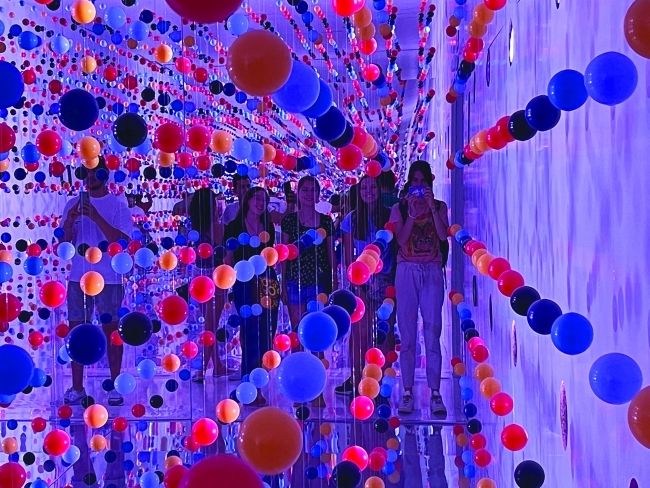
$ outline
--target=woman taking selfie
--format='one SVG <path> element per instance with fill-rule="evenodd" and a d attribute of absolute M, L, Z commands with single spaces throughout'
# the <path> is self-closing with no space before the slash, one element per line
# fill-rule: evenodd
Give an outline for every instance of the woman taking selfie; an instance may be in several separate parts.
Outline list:
<path fill-rule="evenodd" d="M 390 220 L 395 226 L 395 235 L 399 250 L 397 256 L 396 280 L 397 316 L 401 342 L 400 360 L 404 391 L 403 399 L 398 411 L 403 414 L 413 413 L 414 407 L 413 391 L 418 331 L 418 312 L 422 315 L 425 346 L 427 383 L 431 390 L 430 406 L 432 414 L 437 417 L 446 416 L 446 410 L 440 392 L 440 386 L 442 358 L 440 340 L 442 329 L 442 309 L 444 298 L 443 255 L 440 241 L 446 241 L 448 224 L 447 207 L 445 203 L 434 199 L 432 188 L 433 177 L 429 163 L 425 161 L 415 161 L 409 168 L 408 179 L 405 185 L 406 198 L 392 207 Z"/>

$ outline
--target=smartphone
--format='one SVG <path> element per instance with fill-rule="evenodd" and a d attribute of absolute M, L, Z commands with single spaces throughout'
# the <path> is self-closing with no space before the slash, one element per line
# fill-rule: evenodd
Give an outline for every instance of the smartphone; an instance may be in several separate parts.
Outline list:
<path fill-rule="evenodd" d="M 409 188 L 409 195 L 414 195 L 417 197 L 423 198 L 425 194 L 425 187 L 414 186 Z"/>
<path fill-rule="evenodd" d="M 81 191 L 79 194 L 79 203 L 82 204 L 89 202 L 89 196 L 88 192 L 84 191 Z"/>

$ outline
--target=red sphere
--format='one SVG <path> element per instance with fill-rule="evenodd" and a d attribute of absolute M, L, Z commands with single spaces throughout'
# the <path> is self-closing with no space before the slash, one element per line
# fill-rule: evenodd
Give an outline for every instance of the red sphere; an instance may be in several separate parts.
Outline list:
<path fill-rule="evenodd" d="M 462 56 L 464 60 L 471 63 L 471 62 L 475 62 L 478 58 L 480 53 L 472 51 L 467 48 L 465 48 L 462 53 Z"/>
<path fill-rule="evenodd" d="M 515 141 L 515 139 L 512 135 L 508 129 L 509 121 L 511 116 L 504 116 L 498 120 L 495 126 L 499 137 L 504 141 L 508 143 Z"/>
<path fill-rule="evenodd" d="M 490 262 L 488 269 L 488 273 L 491 278 L 495 280 L 498 280 L 502 273 L 511 269 L 510 263 L 506 259 L 499 257 L 497 257 Z"/>
<path fill-rule="evenodd" d="M 349 461 L 355 464 L 361 471 L 365 470 L 368 465 L 369 461 L 369 457 L 367 452 L 362 447 L 356 446 L 351 446 L 346 449 L 343 453 L 341 459 L 344 461 Z"/>
<path fill-rule="evenodd" d="M 14 295 L 9 293 L 2 293 L 0 296 L 0 322 L 5 322 L 9 323 L 16 319 L 19 315 L 22 308 L 22 304 L 18 298 Z"/>
<path fill-rule="evenodd" d="M 66 301 L 67 291 L 65 285 L 58 281 L 49 281 L 42 285 L 39 290 L 39 297 L 41 301 L 45 306 L 53 308 L 61 306 Z"/>
<path fill-rule="evenodd" d="M 117 417 L 113 420 L 112 424 L 112 428 L 117 432 L 124 432 L 128 427 L 128 422 L 126 418 L 122 417 Z"/>
<path fill-rule="evenodd" d="M 208 243 L 201 243 L 197 248 L 197 253 L 201 258 L 206 259 L 210 258 L 213 255 L 214 251 L 212 246 Z"/>
<path fill-rule="evenodd" d="M 50 157 L 55 155 L 61 150 L 62 146 L 62 140 L 58 133 L 57 133 L 52 130 L 44 130 L 38 135 L 36 139 L 35 144 L 38 150 L 42 155 Z"/>
<path fill-rule="evenodd" d="M 184 247 L 180 250 L 178 258 L 184 264 L 192 264 L 195 262 L 196 258 L 196 253 L 193 248 L 188 247 Z"/>
<path fill-rule="evenodd" d="M 372 55 L 377 49 L 377 41 L 373 38 L 365 40 L 359 41 L 359 51 L 363 54 L 368 55 Z"/>
<path fill-rule="evenodd" d="M 5 488 L 21 488 L 24 484 L 26 480 L 26 473 L 22 465 L 16 462 L 8 462 L 0 466 L 0 487 Z"/>
<path fill-rule="evenodd" d="M 43 432 L 47 426 L 46 421 L 45 419 L 41 417 L 37 417 L 32 420 L 31 424 L 32 430 L 36 433 Z"/>
<path fill-rule="evenodd" d="M 120 347 L 124 345 L 124 342 L 119 333 L 117 330 L 113 330 L 115 331 L 112 331 L 109 339 L 110 339 L 111 344 L 117 347 Z"/>
<path fill-rule="evenodd" d="M 498 288 L 501 293 L 505 296 L 510 297 L 517 288 L 524 286 L 525 282 L 523 276 L 516 271 L 512 270 L 508 270 L 501 274 L 498 280 Z"/>
<path fill-rule="evenodd" d="M 503 149 L 507 145 L 507 141 L 502 139 L 499 132 L 496 127 L 492 127 L 487 131 L 486 138 L 486 142 L 489 147 L 493 149 L 498 150 Z"/>
<path fill-rule="evenodd" d="M 290 339 L 291 343 L 291 349 L 295 349 L 300 346 L 300 341 L 297 333 L 292 331 L 287 334 Z"/>
<path fill-rule="evenodd" d="M 453 37 L 456 36 L 457 32 L 456 26 L 448 25 L 445 31 L 447 36 L 449 37 Z"/>
<path fill-rule="evenodd" d="M 373 415 L 374 411 L 374 405 L 373 401 L 369 398 L 365 396 L 359 396 L 354 398 L 350 405 L 350 411 L 355 419 L 360 420 L 367 420 Z"/>
<path fill-rule="evenodd" d="M 70 438 L 66 431 L 56 429 L 58 430 L 53 430 L 46 435 L 43 442 L 43 446 L 49 455 L 56 456 L 61 456 L 70 448 Z"/>
<path fill-rule="evenodd" d="M 365 171 L 367 175 L 373 178 L 374 178 L 378 177 L 381 173 L 382 169 L 381 165 L 378 161 L 374 160 L 370 160 L 366 165 L 365 167 Z"/>
<path fill-rule="evenodd" d="M 377 348 L 372 348 L 367 351 L 365 355 L 365 359 L 367 363 L 376 365 L 380 367 L 383 367 L 385 363 L 385 357 L 381 350 Z"/>
<path fill-rule="evenodd" d="M 197 276 L 190 282 L 189 291 L 190 296 L 199 303 L 205 303 L 212 299 L 215 295 L 216 287 L 214 282 L 209 276 Z"/>
<path fill-rule="evenodd" d="M 384 466 L 386 462 L 386 456 L 374 451 L 369 454 L 368 461 L 368 465 L 372 471 L 380 471 Z"/>
<path fill-rule="evenodd" d="M 491 10 L 496 11 L 501 9 L 505 7 L 507 0 L 484 0 L 484 3 L 487 8 Z"/>
<path fill-rule="evenodd" d="M 452 368 L 457 364 L 461 363 L 462 362 L 461 358 L 457 357 L 453 357 L 450 362 Z"/>
<path fill-rule="evenodd" d="M 205 446 L 213 444 L 217 440 L 219 433 L 219 428 L 215 421 L 209 418 L 201 418 L 192 425 L 192 436 L 200 445 Z"/>
<path fill-rule="evenodd" d="M 118 71 L 117 70 L 114 66 L 110 65 L 108 65 L 104 70 L 103 74 L 105 79 L 110 82 L 112 82 L 116 80 L 118 75 Z"/>
<path fill-rule="evenodd" d="M 72 408 L 68 405 L 63 405 L 59 407 L 57 412 L 58 416 L 62 419 L 69 419 L 72 415 Z"/>
<path fill-rule="evenodd" d="M 379 67 L 374 64 L 369 64 L 363 68 L 362 73 L 363 78 L 368 82 L 372 82 L 378 79 L 381 73 Z"/>
<path fill-rule="evenodd" d="M 191 341 L 187 341 L 182 344 L 181 349 L 181 353 L 186 357 L 191 359 L 197 356 L 199 351 L 198 346 L 195 342 Z"/>
<path fill-rule="evenodd" d="M 162 300 L 159 305 L 159 316 L 164 322 L 170 325 L 179 325 L 187 319 L 188 315 L 188 304 L 179 295 L 170 295 Z"/>
<path fill-rule="evenodd" d="M 237 457 L 227 454 L 219 454 L 206 457 L 191 467 L 181 480 L 177 488 L 196 488 L 208 486 L 215 488 L 261 488 L 264 486 L 261 479 L 248 463 Z"/>
<path fill-rule="evenodd" d="M 183 129 L 177 124 L 168 122 L 161 125 L 156 129 L 155 136 L 155 140 L 159 149 L 164 152 L 169 153 L 174 153 L 182 147 L 184 141 L 183 134 Z"/>
<path fill-rule="evenodd" d="M 499 392 L 492 396 L 490 403 L 490 408 L 495 414 L 499 416 L 503 416 L 507 415 L 512 412 L 514 404 L 511 396 L 503 392 Z"/>
<path fill-rule="evenodd" d="M 291 339 L 288 335 L 284 334 L 278 334 L 274 339 L 274 348 L 280 352 L 284 352 L 288 351 L 291 347 Z"/>
<path fill-rule="evenodd" d="M 487 443 L 486 437 L 482 434 L 479 433 L 472 435 L 469 442 L 470 442 L 470 446 L 472 449 L 477 450 L 482 449 L 486 447 Z"/>
<path fill-rule="evenodd" d="M 350 144 L 338 150 L 336 156 L 338 167 L 345 171 L 352 171 L 358 168 L 363 160 L 363 153 L 355 144 Z"/>
<path fill-rule="evenodd" d="M 351 316 L 351 321 L 352 323 L 356 323 L 360 321 L 363 316 L 365 315 L 366 307 L 365 309 L 365 304 L 361 298 L 357 296 L 356 298 L 357 306 L 355 310 Z"/>
<path fill-rule="evenodd" d="M 463 434 L 465 431 L 465 430 L 464 426 L 460 425 L 454 425 L 453 429 L 452 430 L 454 435 L 458 436 L 459 435 Z"/>
<path fill-rule="evenodd" d="M 504 427 L 501 434 L 501 441 L 505 448 L 511 451 L 518 451 L 522 449 L 526 446 L 528 439 L 528 435 L 525 429 L 521 426 L 517 424 L 511 424 Z"/>
<path fill-rule="evenodd" d="M 28 340 L 29 344 L 33 347 L 37 347 L 41 345 L 43 343 L 44 337 L 42 333 L 38 331 L 33 331 L 28 335 Z"/>
<path fill-rule="evenodd" d="M 180 482 L 184 475 L 188 472 L 189 468 L 181 464 L 172 466 L 166 470 L 163 481 L 165 488 L 177 488 Z"/>
<path fill-rule="evenodd" d="M 209 147 L 211 139 L 211 134 L 210 130 L 206 127 L 202 125 L 197 125 L 191 127 L 187 132 L 187 146 L 194 151 L 203 152 Z"/>
<path fill-rule="evenodd" d="M 137 418 L 140 418 L 144 416 L 146 412 L 145 406 L 139 403 L 138 403 L 134 405 L 133 406 L 131 410 L 133 416 Z"/>
<path fill-rule="evenodd" d="M 188 450 L 188 451 L 193 452 L 197 451 L 200 447 L 200 446 L 196 440 L 192 435 L 187 435 L 189 436 L 186 436 L 183 442 L 184 447 Z"/>
<path fill-rule="evenodd" d="M 194 73 L 194 79 L 199 83 L 205 83 L 208 79 L 209 75 L 208 71 L 205 68 L 201 67 L 196 69 Z"/>
<path fill-rule="evenodd" d="M 0 125 L 0 152 L 4 153 L 10 151 L 14 147 L 16 140 L 16 135 L 13 129 L 7 124 L 3 122 Z"/>
<path fill-rule="evenodd" d="M 477 344 L 471 351 L 471 355 L 474 360 L 479 363 L 486 362 L 489 357 L 489 351 L 487 347 L 483 344 Z"/>
<path fill-rule="evenodd" d="M 216 338 L 214 333 L 210 331 L 203 331 L 199 336 L 199 337 L 198 341 L 199 345 L 207 346 L 211 346 L 215 344 Z"/>
<path fill-rule="evenodd" d="M 474 453 L 474 461 L 476 465 L 482 468 L 486 467 L 490 464 L 491 460 L 491 454 L 485 449 L 480 449 Z"/>
<path fill-rule="evenodd" d="M 190 1 L 184 0 L 166 0 L 167 5 L 179 15 L 188 20 L 199 23 L 208 24 L 225 21 L 231 15 L 241 6 L 241 0 L 221 0 L 217 1 L 207 0 L 194 0 Z"/>
<path fill-rule="evenodd" d="M 476 53 L 480 53 L 484 47 L 484 43 L 483 39 L 479 38 L 471 37 L 466 41 L 466 49 Z"/>
<path fill-rule="evenodd" d="M 366 283 L 370 278 L 371 274 L 370 269 L 367 264 L 361 261 L 356 261 L 348 265 L 347 276 L 351 283 L 358 286 Z"/>
<path fill-rule="evenodd" d="M 365 3 L 365 0 L 331 0 L 332 8 L 334 12 L 338 15 L 342 17 L 348 17 L 356 13 L 362 9 Z"/>
<path fill-rule="evenodd" d="M 296 259 L 298 256 L 299 252 L 297 247 L 293 244 L 289 244 L 287 245 L 286 246 L 288 251 L 288 255 L 287 259 L 292 260 Z"/>

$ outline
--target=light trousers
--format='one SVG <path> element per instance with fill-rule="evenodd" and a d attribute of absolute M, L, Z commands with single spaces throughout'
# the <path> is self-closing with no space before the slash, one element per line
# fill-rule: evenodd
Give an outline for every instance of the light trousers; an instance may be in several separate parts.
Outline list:
<path fill-rule="evenodd" d="M 414 383 L 418 337 L 418 311 L 423 318 L 423 333 L 425 345 L 426 371 L 428 386 L 432 389 L 439 389 L 442 363 L 442 354 L 440 340 L 442 329 L 442 308 L 444 300 L 444 281 L 441 263 L 427 263 L 399 262 L 397 266 L 396 275 L 397 325 L 399 329 L 401 341 L 400 361 L 403 385 L 407 389 L 413 388 Z"/>

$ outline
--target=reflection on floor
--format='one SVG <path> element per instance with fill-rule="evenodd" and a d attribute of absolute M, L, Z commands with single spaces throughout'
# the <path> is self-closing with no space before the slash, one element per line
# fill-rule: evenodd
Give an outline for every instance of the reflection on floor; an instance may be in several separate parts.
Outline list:
<path fill-rule="evenodd" d="M 456 454 L 452 428 L 447 426 L 423 425 L 404 427 L 379 435 L 370 423 L 331 423 L 309 421 L 304 423 L 304 452 L 293 467 L 280 475 L 263 478 L 271 488 L 326 488 L 333 468 L 346 448 L 353 445 L 362 447 L 369 453 L 374 449 L 383 448 L 388 456 L 384 468 L 372 470 L 370 466 L 363 471 L 363 482 L 372 475 L 382 478 L 387 486 L 398 488 L 439 488 L 456 487 L 459 473 L 453 462 Z M 72 443 L 81 449 L 81 457 L 72 467 L 45 463 L 49 456 L 41 452 L 32 452 L 38 461 L 31 466 L 43 466 L 52 471 L 44 472 L 35 468 L 28 472 L 28 482 L 39 477 L 55 488 L 69 484 L 74 488 L 96 488 L 100 486 L 122 488 L 138 485 L 138 477 L 146 470 L 164 472 L 166 457 L 177 454 L 187 465 L 209 455 L 219 453 L 236 454 L 235 444 L 239 423 L 221 427 L 219 439 L 215 444 L 194 453 L 183 450 L 183 440 L 191 427 L 191 422 L 140 421 L 132 424 L 125 433 L 116 433 L 108 425 L 102 429 L 89 429 L 83 423 L 75 422 L 70 427 Z M 29 445 L 42 446 L 42 434 L 33 434 L 26 423 L 18 425 L 14 432 L 7 431 L 3 422 L 3 435 L 11 436 L 21 431 L 21 458 L 29 451 Z M 106 449 L 99 452 L 89 451 L 90 437 L 98 435 L 106 437 Z"/>

